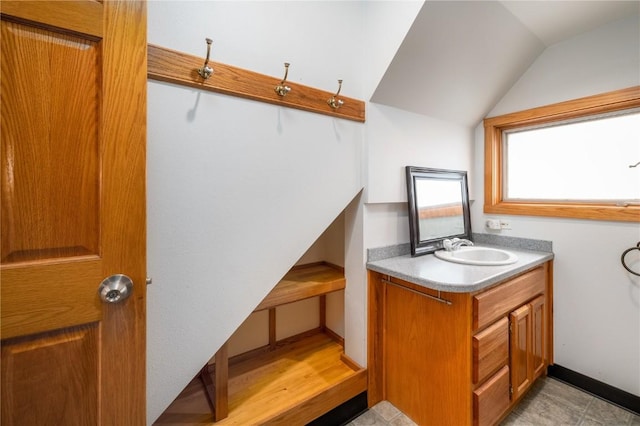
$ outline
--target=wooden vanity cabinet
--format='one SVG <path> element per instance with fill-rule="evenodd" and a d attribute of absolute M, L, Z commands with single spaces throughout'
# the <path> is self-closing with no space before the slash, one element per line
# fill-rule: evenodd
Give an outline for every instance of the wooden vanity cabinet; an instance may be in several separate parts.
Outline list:
<path fill-rule="evenodd" d="M 547 364 L 546 350 L 547 346 L 545 329 L 547 324 L 545 305 L 547 294 L 552 294 L 547 289 L 547 275 L 545 267 L 538 267 L 504 283 L 473 296 L 474 312 L 473 330 L 490 330 L 497 324 L 509 324 L 508 330 L 502 336 L 502 350 L 507 347 L 507 338 L 509 351 L 510 385 L 511 400 L 517 401 L 531 385 L 535 379 L 545 372 Z M 473 336 L 481 336 L 487 331 L 482 331 Z M 481 369 L 483 360 L 479 361 Z"/>
<path fill-rule="evenodd" d="M 552 300 L 551 263 L 547 262 L 486 290 L 475 293 L 452 293 L 435 291 L 369 270 L 369 406 L 387 399 L 419 424 L 466 425 L 493 425 L 503 419 L 539 376 L 545 374 L 547 366 L 552 362 L 551 304 Z"/>

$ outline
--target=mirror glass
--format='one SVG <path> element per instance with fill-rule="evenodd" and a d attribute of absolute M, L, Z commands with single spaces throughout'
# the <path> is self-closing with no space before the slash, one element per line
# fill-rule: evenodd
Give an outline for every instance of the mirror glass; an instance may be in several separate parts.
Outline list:
<path fill-rule="evenodd" d="M 406 170 L 410 232 L 411 252 L 412 256 L 427 254 L 443 248 L 442 243 L 443 239 L 460 238 L 471 239 L 471 230 L 468 195 L 467 176 L 465 171 L 449 170 L 407 166 Z"/>

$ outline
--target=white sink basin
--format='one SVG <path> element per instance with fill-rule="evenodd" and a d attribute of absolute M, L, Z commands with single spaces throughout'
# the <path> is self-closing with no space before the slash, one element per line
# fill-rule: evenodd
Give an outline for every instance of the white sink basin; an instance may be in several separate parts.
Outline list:
<path fill-rule="evenodd" d="M 518 259 L 516 255 L 507 251 L 499 249 L 484 247 L 464 246 L 454 251 L 448 251 L 442 250 L 434 252 L 434 255 L 440 259 L 452 262 L 471 265 L 479 265 L 494 266 L 511 264 L 517 262 Z"/>

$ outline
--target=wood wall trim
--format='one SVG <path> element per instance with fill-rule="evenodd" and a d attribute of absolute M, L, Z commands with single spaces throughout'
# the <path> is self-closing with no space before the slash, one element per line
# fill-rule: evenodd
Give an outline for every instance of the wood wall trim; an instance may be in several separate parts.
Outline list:
<path fill-rule="evenodd" d="M 640 85 L 629 88 L 531 109 L 495 117 L 484 119 L 485 136 L 484 183 L 484 214 L 499 214 L 554 217 L 631 222 L 640 222 L 640 206 L 632 205 L 621 207 L 612 203 L 552 202 L 535 202 L 505 201 L 502 194 L 503 178 L 502 170 L 503 154 L 502 135 L 504 130 L 555 122 L 585 116 L 640 107 Z"/>
<path fill-rule="evenodd" d="M 365 105 L 363 101 L 339 95 L 338 98 L 344 100 L 344 105 L 335 111 L 327 104 L 327 100 L 335 93 L 321 90 L 287 81 L 286 84 L 292 89 L 284 98 L 275 93 L 274 88 L 281 81 L 283 77 L 272 77 L 221 63 L 210 61 L 209 65 L 214 68 L 214 74 L 206 80 L 199 76 L 197 69 L 203 66 L 204 57 L 199 57 L 179 52 L 155 45 L 148 44 L 148 78 L 151 79 L 223 94 L 326 115 L 361 122 L 365 122 Z"/>
<path fill-rule="evenodd" d="M 59 7 L 58 2 L 42 1 L 4 1 L 0 2 L 0 11 L 5 19 L 16 21 L 26 21 L 35 26 L 48 27 L 54 27 L 65 33 L 75 33 L 88 35 L 98 39 L 103 38 L 103 2 L 89 1 L 81 1 L 65 2 L 64 8 Z"/>

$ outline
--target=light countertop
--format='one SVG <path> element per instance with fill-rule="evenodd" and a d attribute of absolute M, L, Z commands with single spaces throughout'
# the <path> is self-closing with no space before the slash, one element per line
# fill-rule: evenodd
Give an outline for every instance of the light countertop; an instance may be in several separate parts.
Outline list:
<path fill-rule="evenodd" d="M 371 270 L 430 288 L 436 290 L 459 293 L 468 293 L 478 291 L 503 281 L 511 277 L 540 265 L 554 257 L 553 252 L 527 250 L 509 247 L 484 244 L 476 244 L 479 246 L 499 248 L 516 254 L 518 258 L 517 262 L 509 265 L 493 266 L 480 266 L 460 264 L 442 260 L 431 254 L 413 257 L 409 254 L 405 254 L 367 262 L 367 268 Z"/>

